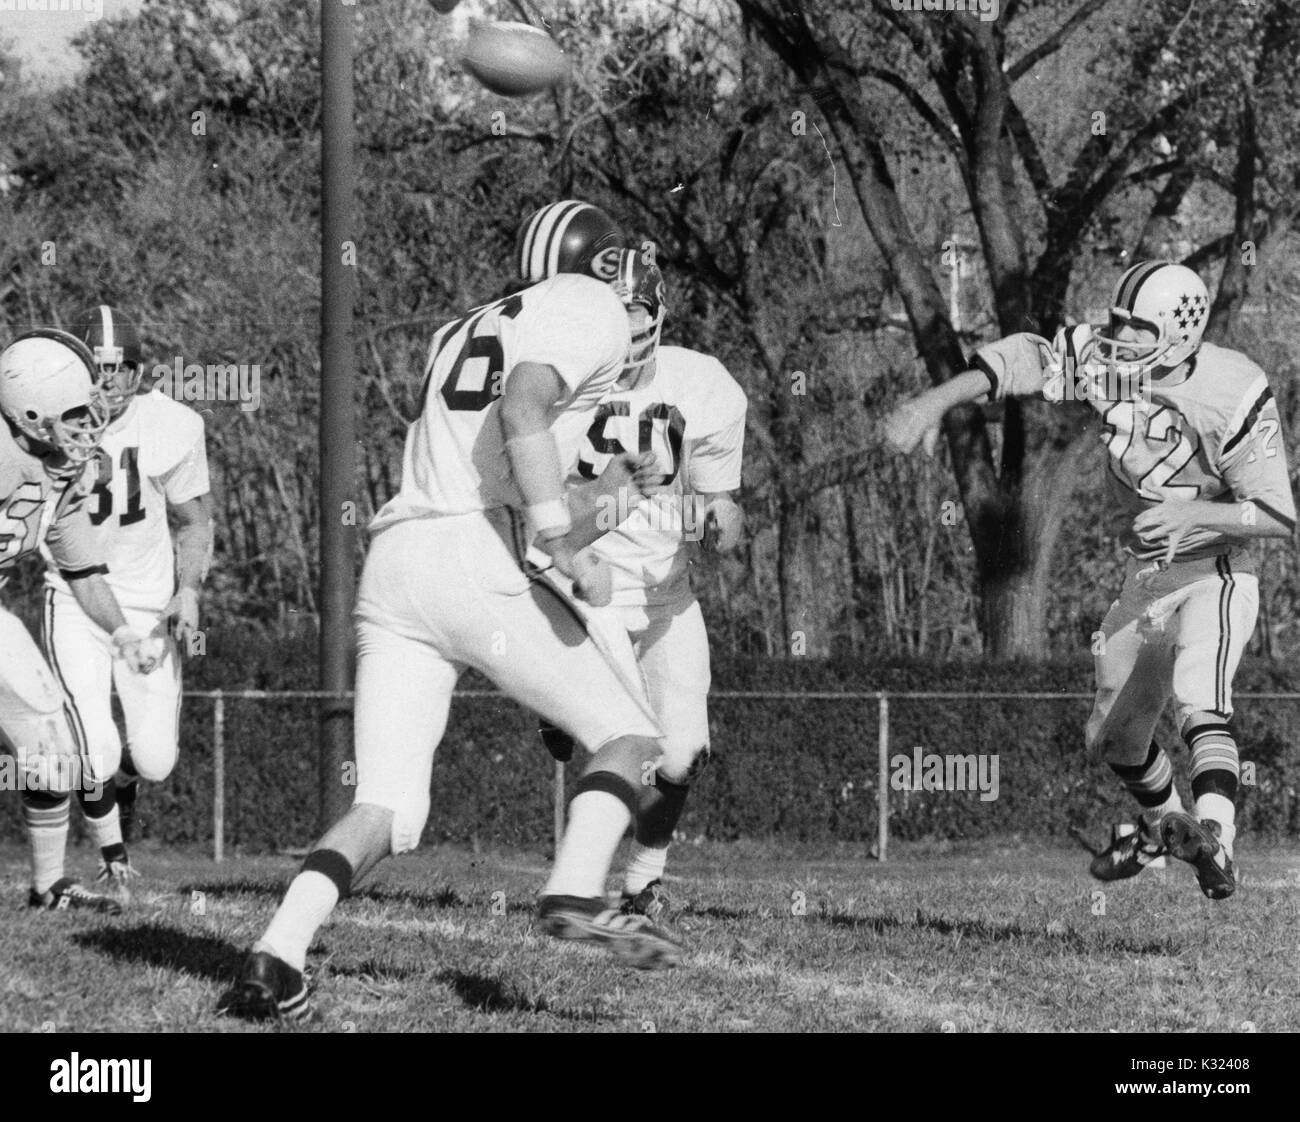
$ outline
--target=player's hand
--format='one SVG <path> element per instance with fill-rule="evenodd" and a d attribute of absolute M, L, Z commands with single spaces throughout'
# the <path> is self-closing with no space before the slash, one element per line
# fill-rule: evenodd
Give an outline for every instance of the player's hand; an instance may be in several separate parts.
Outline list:
<path fill-rule="evenodd" d="M 593 556 L 574 549 L 564 535 L 547 539 L 539 539 L 536 545 L 550 556 L 555 567 L 572 581 L 574 596 L 596 607 L 605 607 L 612 601 L 612 573 L 608 565 Z"/>
<path fill-rule="evenodd" d="M 167 624 L 171 633 L 183 650 L 188 648 L 189 638 L 199 630 L 199 596 L 195 589 L 183 586 L 168 603 L 162 614 L 162 618 Z"/>
<path fill-rule="evenodd" d="M 905 454 L 911 454 L 919 444 L 927 457 L 933 456 L 937 445 L 943 414 L 938 402 L 927 393 L 905 401 L 893 410 L 883 421 L 883 431 L 886 442 L 895 451 Z"/>
<path fill-rule="evenodd" d="M 115 656 L 122 658 L 133 672 L 140 674 L 148 674 L 154 671 L 161 662 L 162 652 L 162 644 L 152 636 L 142 636 L 125 624 L 112 633 L 111 640 Z"/>
<path fill-rule="evenodd" d="M 725 552 L 735 548 L 740 542 L 743 530 L 744 518 L 741 508 L 732 500 L 724 497 L 713 500 L 706 509 L 702 545 L 707 552 Z"/>
<path fill-rule="evenodd" d="M 652 451 L 638 454 L 622 453 L 614 456 L 600 476 L 601 488 L 605 493 L 617 494 L 625 488 L 633 498 L 639 498 L 654 488 L 662 474 L 656 470 L 656 457 Z"/>
<path fill-rule="evenodd" d="M 1193 501 L 1174 499 L 1167 499 L 1137 515 L 1133 523 L 1133 531 L 1144 545 L 1152 546 L 1165 539 L 1169 539 L 1163 562 L 1169 563 L 1173 560 L 1179 544 L 1188 534 L 1200 528 L 1200 504 Z"/>

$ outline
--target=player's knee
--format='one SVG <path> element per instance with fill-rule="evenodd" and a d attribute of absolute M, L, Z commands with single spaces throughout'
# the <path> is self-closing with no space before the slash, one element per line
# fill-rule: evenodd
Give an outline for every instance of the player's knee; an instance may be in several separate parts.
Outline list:
<path fill-rule="evenodd" d="M 663 756 L 657 767 L 658 775 L 664 780 L 678 786 L 689 786 L 696 781 L 711 759 L 711 749 L 708 743 L 684 750 L 675 745 L 665 745 Z"/>
<path fill-rule="evenodd" d="M 65 799 L 78 785 L 85 770 L 85 762 L 77 739 L 64 713 L 57 711 L 52 713 L 30 715 L 21 721 L 13 722 L 6 732 L 12 744 L 17 766 L 22 774 L 22 786 L 24 790 L 52 792 Z"/>
<path fill-rule="evenodd" d="M 1128 735 L 1122 730 L 1109 730 L 1103 729 L 1089 739 L 1088 747 L 1091 757 L 1115 767 L 1130 767 L 1142 764 L 1145 760 L 1150 748 L 1149 740 Z"/>
<path fill-rule="evenodd" d="M 178 747 L 174 739 L 151 739 L 132 745 L 131 756 L 133 769 L 140 779 L 153 783 L 162 782 L 170 775 L 176 764 L 178 755 Z M 118 768 L 114 764 L 113 772 Z"/>
<path fill-rule="evenodd" d="M 395 855 L 412 851 L 419 845 L 431 808 L 431 800 L 427 792 L 421 797 L 413 797 L 401 800 L 400 805 L 391 809 L 392 819 L 389 831 L 391 853 Z"/>
<path fill-rule="evenodd" d="M 102 781 L 86 776 L 76 790 L 79 805 L 87 818 L 98 819 L 107 816 L 117 804 L 115 788 L 111 788 Z"/>
<path fill-rule="evenodd" d="M 659 741 L 648 737 L 630 736 L 616 739 L 602 746 L 591 757 L 575 789 L 575 797 L 588 791 L 599 790 L 614 795 L 627 805 L 631 813 L 635 816 L 643 789 L 654 785 L 662 752 Z"/>
<path fill-rule="evenodd" d="M 114 776 L 120 768 L 122 756 L 121 742 L 116 738 L 99 737 L 91 739 L 84 754 L 84 763 L 88 779 L 94 783 L 102 785 Z"/>
<path fill-rule="evenodd" d="M 70 793 L 30 789 L 24 789 L 21 794 L 21 802 L 24 807 L 34 811 L 56 811 L 67 805 L 70 799 Z"/>

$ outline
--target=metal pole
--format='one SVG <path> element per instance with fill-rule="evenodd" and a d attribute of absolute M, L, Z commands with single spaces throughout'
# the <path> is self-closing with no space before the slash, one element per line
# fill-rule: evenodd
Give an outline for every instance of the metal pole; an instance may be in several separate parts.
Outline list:
<path fill-rule="evenodd" d="M 954 255 L 950 273 L 950 322 L 954 332 L 960 332 L 960 275 L 961 247 L 954 230 L 951 239 Z"/>
<path fill-rule="evenodd" d="M 557 760 L 554 765 L 553 804 L 553 822 L 555 851 L 558 856 L 565 829 L 565 764 Z"/>
<path fill-rule="evenodd" d="M 351 616 L 354 598 L 355 501 L 355 439 L 353 399 L 355 268 L 353 213 L 356 175 L 353 75 L 354 30 L 358 7 L 343 0 L 321 0 L 322 191 L 321 222 L 321 385 L 319 518 L 320 532 L 320 684 L 323 691 L 349 691 L 353 680 L 353 646 Z M 319 754 L 319 820 L 322 833 L 347 809 L 348 800 L 341 773 L 352 747 L 351 702 L 334 697 L 322 703 Z"/>
<path fill-rule="evenodd" d="M 877 841 L 878 861 L 885 862 L 887 854 L 889 806 L 889 705 L 887 695 L 881 692 L 877 694 L 878 706 L 878 836 Z"/>
<path fill-rule="evenodd" d="M 225 773 L 224 728 L 224 698 L 221 691 L 216 691 L 213 714 L 213 762 L 214 766 L 213 779 L 213 863 L 221 863 L 224 858 Z"/>

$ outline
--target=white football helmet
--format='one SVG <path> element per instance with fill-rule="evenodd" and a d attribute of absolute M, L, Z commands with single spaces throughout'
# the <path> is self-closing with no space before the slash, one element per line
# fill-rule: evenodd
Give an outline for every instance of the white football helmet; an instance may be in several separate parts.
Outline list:
<path fill-rule="evenodd" d="M 1208 290 L 1197 274 L 1187 267 L 1168 261 L 1141 262 L 1125 272 L 1117 284 L 1113 297 L 1108 329 L 1097 331 L 1096 340 L 1101 359 L 1147 373 L 1162 368 L 1173 368 L 1188 360 L 1200 346 L 1208 318 L 1210 305 Z M 1121 341 L 1116 337 L 1125 326 L 1149 330 L 1157 336 L 1152 344 Z"/>
<path fill-rule="evenodd" d="M 24 333 L 0 353 L 0 411 L 13 427 L 32 440 L 57 450 L 72 465 L 82 465 L 94 456 L 109 422 L 109 409 L 98 383 L 93 356 L 85 344 L 69 333 L 53 329 L 40 329 Z"/>

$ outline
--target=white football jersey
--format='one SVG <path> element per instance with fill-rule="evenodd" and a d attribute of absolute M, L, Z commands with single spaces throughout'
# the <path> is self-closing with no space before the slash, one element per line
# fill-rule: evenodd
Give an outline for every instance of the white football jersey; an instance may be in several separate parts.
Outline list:
<path fill-rule="evenodd" d="M 48 474 L 44 460 L 18 446 L 9 425 L 0 419 L 0 588 L 6 583 L 8 571 L 24 557 L 38 552 L 66 572 L 82 575 L 103 571 L 102 544 L 85 514 L 86 468 L 75 478 L 55 480 Z"/>
<path fill-rule="evenodd" d="M 570 484 L 586 483 L 600 475 L 616 454 L 654 452 L 664 488 L 634 507 L 618 525 L 588 548 L 612 566 L 615 605 L 664 604 L 689 590 L 687 543 L 703 538 L 702 511 L 697 513 L 688 495 L 735 491 L 740 485 L 747 402 L 744 391 L 717 359 L 683 347 L 661 346 L 657 352 L 653 377 L 633 389 L 614 389 L 586 419 L 577 459 L 570 462 Z"/>
<path fill-rule="evenodd" d="M 1145 544 L 1132 529 L 1132 518 L 1163 500 L 1178 499 L 1234 504 L 1250 502 L 1290 528 L 1295 528 L 1296 514 L 1278 408 L 1264 371 L 1242 353 L 1204 342 L 1174 380 L 1150 380 L 1144 397 L 1117 399 L 1098 393 L 1079 394 L 1103 417 L 1102 437 L 1108 449 L 1109 489 L 1124 520 L 1120 543 L 1139 560 L 1157 560 L 1167 551 L 1166 539 Z M 983 346 L 977 350 L 973 364 L 990 378 L 994 396 L 1046 394 L 1052 381 L 1046 360 L 1051 347 L 1045 339 L 1022 332 Z M 1218 532 L 1198 529 L 1181 538 L 1174 559 L 1193 560 L 1217 555 L 1241 540 Z M 1081 354 L 1092 328 L 1080 324 L 1072 328 Z"/>
<path fill-rule="evenodd" d="M 92 464 L 93 482 L 86 502 L 90 523 L 99 528 L 108 570 L 106 579 L 122 607 L 161 612 L 176 591 L 175 558 L 167 517 L 168 504 L 177 505 L 202 496 L 210 490 L 203 419 L 196 411 L 157 390 L 133 398 L 129 408 L 110 425 Z M 46 585 L 67 593 L 68 587 L 53 565 L 46 570 Z"/>
<path fill-rule="evenodd" d="M 522 503 L 505 448 L 498 403 L 513 367 L 525 361 L 550 366 L 558 372 L 567 391 L 556 407 L 559 414 L 590 412 L 618 377 L 630 346 L 629 316 L 609 284 L 578 274 L 562 274 L 473 311 L 441 328 L 434 337 L 426 363 L 424 387 L 417 417 L 407 430 L 400 491 L 374 516 L 372 532 L 406 519 L 462 514 Z M 560 445 L 561 464 L 573 461 L 578 435 L 569 436 L 572 446 L 565 448 L 562 425 L 552 426 Z"/>

